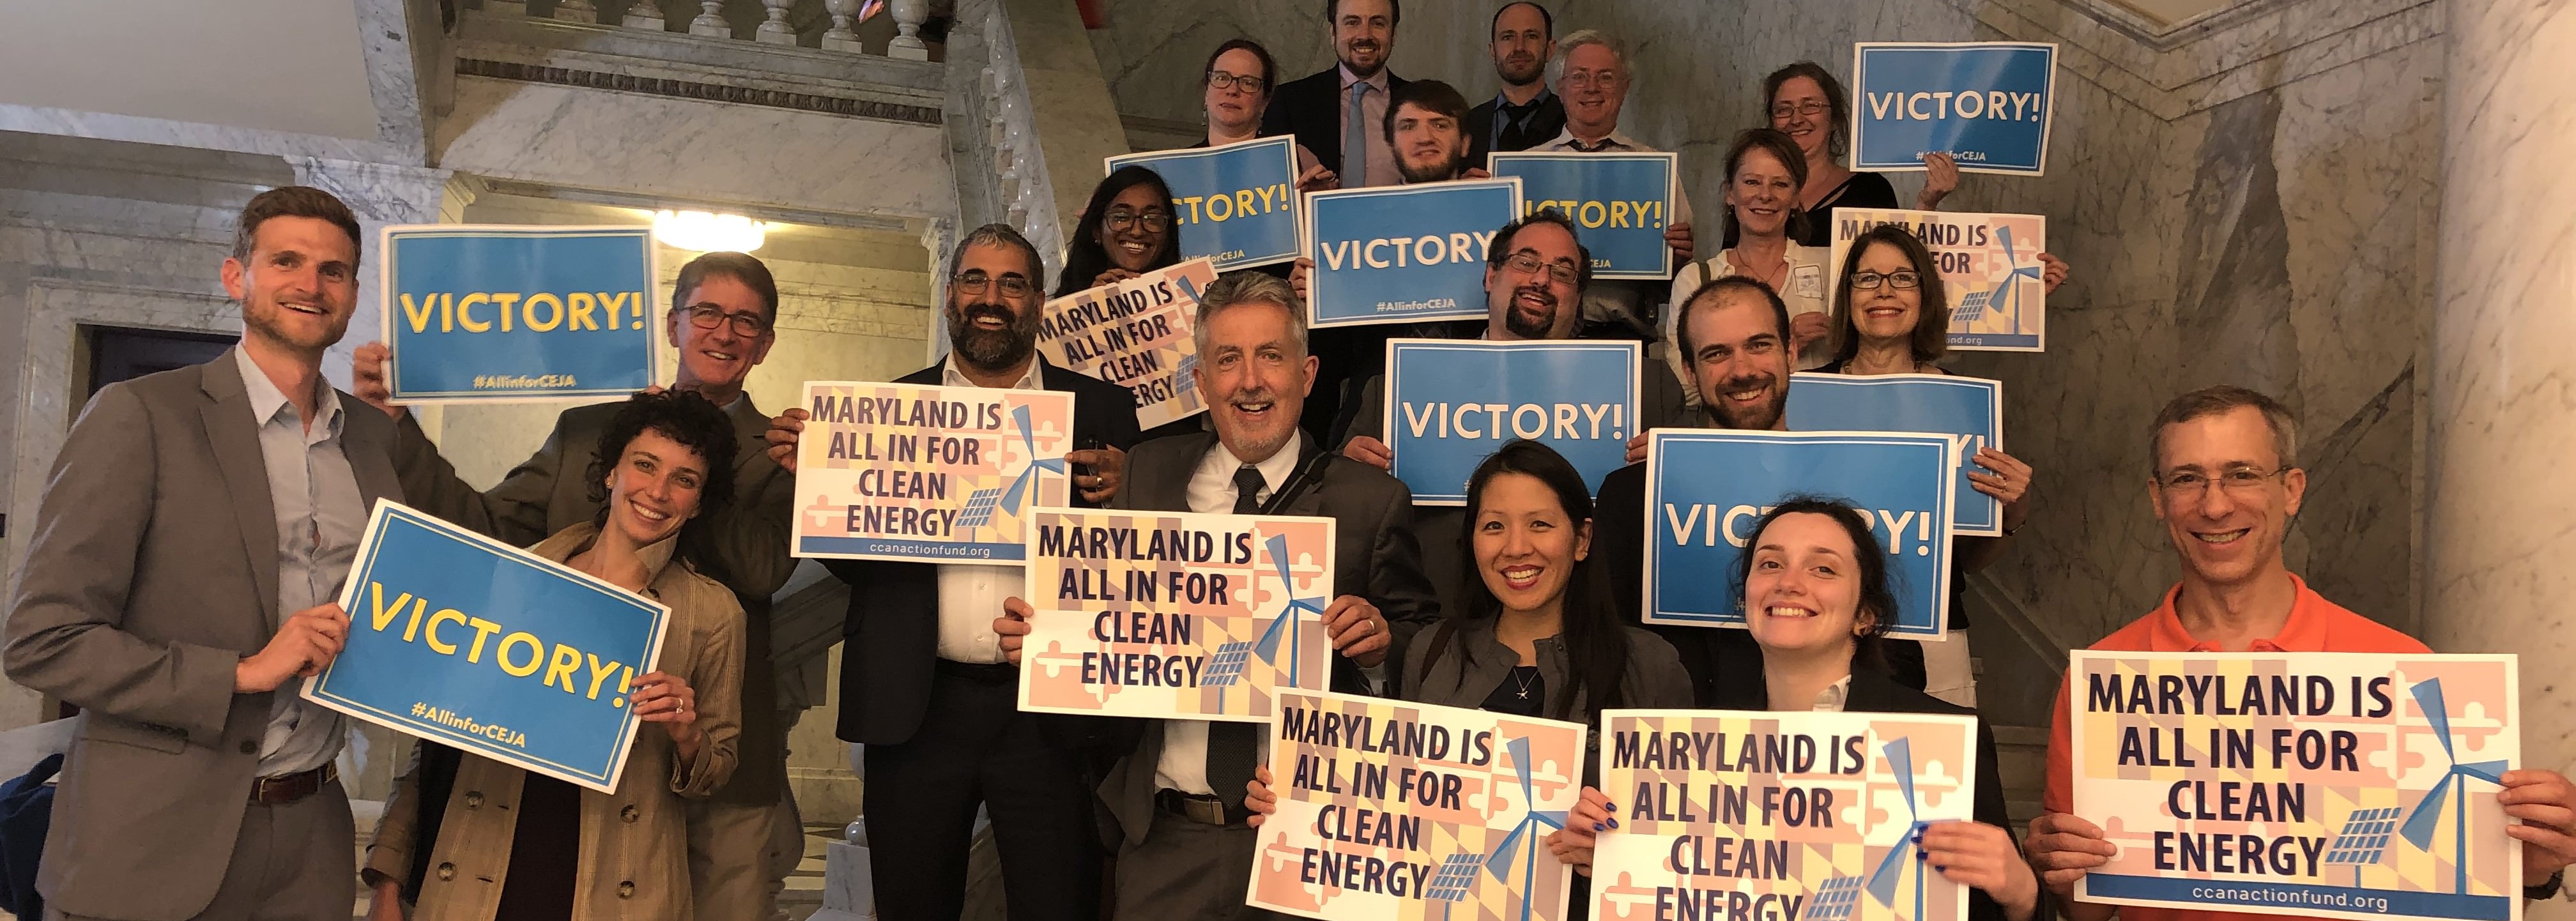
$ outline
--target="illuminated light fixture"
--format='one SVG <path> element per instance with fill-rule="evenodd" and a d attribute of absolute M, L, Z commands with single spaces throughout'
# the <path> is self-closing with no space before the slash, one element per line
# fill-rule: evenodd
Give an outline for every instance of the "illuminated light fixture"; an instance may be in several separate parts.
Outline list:
<path fill-rule="evenodd" d="M 767 224 L 743 216 L 699 211 L 660 210 L 653 213 L 654 237 L 660 242 L 675 248 L 700 252 L 727 251 L 749 253 L 761 247 L 765 241 Z"/>

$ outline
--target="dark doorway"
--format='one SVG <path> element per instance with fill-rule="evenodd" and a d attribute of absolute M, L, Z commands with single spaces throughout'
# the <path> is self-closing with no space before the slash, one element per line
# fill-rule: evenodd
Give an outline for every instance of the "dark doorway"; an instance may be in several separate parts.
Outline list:
<path fill-rule="evenodd" d="M 84 396 L 93 395 L 104 386 L 153 373 L 206 363 L 220 356 L 238 340 L 238 336 L 192 332 L 85 325 L 83 329 L 91 364 Z"/>

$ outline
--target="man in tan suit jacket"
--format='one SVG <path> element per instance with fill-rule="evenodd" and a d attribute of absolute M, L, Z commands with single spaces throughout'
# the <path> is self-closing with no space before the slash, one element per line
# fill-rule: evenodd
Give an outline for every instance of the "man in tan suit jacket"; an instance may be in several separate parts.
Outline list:
<path fill-rule="evenodd" d="M 324 350 L 342 337 L 355 303 L 360 228 L 342 202 L 316 189 L 287 186 L 257 195 L 244 209 L 222 280 L 243 311 L 243 344 L 211 363 L 147 376 L 100 390 L 74 425 L 46 486 L 0 653 L 8 678 L 81 708 L 37 878 L 51 918 L 217 919 L 345 917 L 355 896 L 352 816 L 331 764 L 347 732 L 339 715 L 296 698 L 300 677 L 314 675 L 341 650 L 349 620 L 334 602 L 373 501 L 400 496 L 389 454 L 394 428 L 383 415 L 329 386 L 319 371 Z"/>

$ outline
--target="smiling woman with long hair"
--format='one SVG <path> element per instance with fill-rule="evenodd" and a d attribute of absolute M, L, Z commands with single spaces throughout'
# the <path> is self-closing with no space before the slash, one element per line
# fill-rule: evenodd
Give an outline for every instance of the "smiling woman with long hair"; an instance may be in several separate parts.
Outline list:
<path fill-rule="evenodd" d="M 1886 554 L 1877 549 L 1866 517 L 1847 503 L 1810 496 L 1791 496 L 1758 518 L 1732 575 L 1746 613 L 1746 629 L 1761 651 L 1759 674 L 1729 676 L 1745 710 L 1927 713 L 1975 716 L 1975 712 L 1898 685 L 1870 665 L 1898 611 Z M 1974 921 L 2027 921 L 2047 915 L 2042 892 L 2012 837 L 1991 732 L 1980 722 L 1975 733 L 1976 778 L 1972 821 L 1939 822 L 1923 829 L 1918 840 L 1924 861 L 1948 880 L 1971 887 L 1968 917 Z M 1621 808 L 1593 785 L 1585 787 L 1565 826 L 1547 839 L 1558 856 L 1588 877 L 1598 836 L 1618 833 Z"/>
<path fill-rule="evenodd" d="M 639 677 L 625 703 L 648 726 L 636 734 L 616 792 L 602 793 L 424 741 L 390 797 L 367 852 L 363 875 L 375 893 L 369 918 L 397 921 L 410 901 L 413 921 L 514 921 L 518 919 L 683 919 L 692 912 L 684 801 L 709 797 L 730 777 L 737 762 L 744 626 L 742 609 L 731 591 L 701 571 L 706 517 L 730 500 L 735 439 L 730 418 L 693 391 L 635 395 L 609 421 L 589 471 L 593 492 L 606 500 L 595 522 L 571 525 L 529 550 L 670 608 L 658 670 Z"/>

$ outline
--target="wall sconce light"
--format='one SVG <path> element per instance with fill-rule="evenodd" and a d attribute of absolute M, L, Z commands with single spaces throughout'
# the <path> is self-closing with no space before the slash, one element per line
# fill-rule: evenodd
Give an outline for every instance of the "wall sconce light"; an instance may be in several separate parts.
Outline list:
<path fill-rule="evenodd" d="M 675 248 L 700 252 L 727 251 L 748 253 L 757 250 L 765 242 L 766 224 L 743 216 L 699 211 L 659 210 L 653 214 L 654 237 L 660 242 Z"/>

